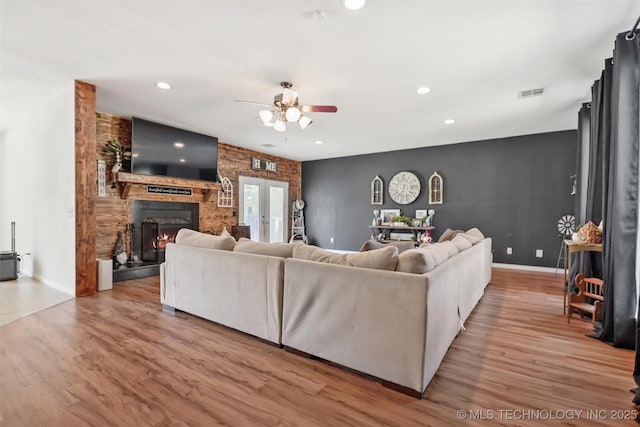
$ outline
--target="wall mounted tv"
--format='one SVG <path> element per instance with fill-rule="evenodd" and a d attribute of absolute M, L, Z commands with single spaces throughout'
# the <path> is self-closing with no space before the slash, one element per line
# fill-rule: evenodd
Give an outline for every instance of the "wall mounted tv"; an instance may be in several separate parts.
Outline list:
<path fill-rule="evenodd" d="M 217 182 L 218 138 L 184 130 L 134 117 L 132 117 L 132 172 L 138 174 L 157 175 Z"/>

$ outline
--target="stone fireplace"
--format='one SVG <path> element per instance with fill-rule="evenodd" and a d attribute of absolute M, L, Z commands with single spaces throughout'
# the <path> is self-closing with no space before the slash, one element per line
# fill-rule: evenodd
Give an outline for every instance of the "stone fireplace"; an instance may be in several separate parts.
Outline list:
<path fill-rule="evenodd" d="M 165 261 L 165 250 L 167 243 L 174 242 L 177 232 L 182 228 L 187 228 L 199 231 L 199 203 L 193 203 L 138 200 L 134 200 L 132 206 L 132 216 L 134 228 L 132 235 L 133 246 L 132 251 L 146 264 L 159 264 Z"/>

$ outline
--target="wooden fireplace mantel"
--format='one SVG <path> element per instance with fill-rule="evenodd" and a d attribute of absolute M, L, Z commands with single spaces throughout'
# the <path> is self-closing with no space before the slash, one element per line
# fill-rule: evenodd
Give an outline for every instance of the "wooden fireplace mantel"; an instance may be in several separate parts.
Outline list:
<path fill-rule="evenodd" d="M 212 182 L 161 176 L 136 174 L 125 172 L 118 172 L 116 179 L 119 185 L 120 193 L 122 200 L 128 197 L 130 190 L 133 185 L 155 185 L 169 187 L 189 188 L 194 190 L 200 190 L 203 194 L 204 202 L 208 202 L 212 197 L 215 191 L 220 189 L 220 184 Z"/>

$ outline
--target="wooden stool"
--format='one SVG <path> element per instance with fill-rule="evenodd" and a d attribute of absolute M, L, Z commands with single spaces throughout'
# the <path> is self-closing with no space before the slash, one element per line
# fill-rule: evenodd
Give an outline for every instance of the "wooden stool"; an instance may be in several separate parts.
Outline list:
<path fill-rule="evenodd" d="M 585 278 L 584 274 L 581 273 L 576 276 L 575 281 L 577 287 L 579 291 L 578 294 L 571 293 L 569 297 L 569 302 L 567 316 L 567 322 L 569 325 L 571 316 L 575 310 L 582 315 L 585 313 L 591 313 L 592 317 L 592 322 L 594 322 L 600 317 L 604 298 L 603 289 L 604 285 L 602 280 L 597 278 Z M 591 304 L 585 301 L 585 296 L 593 299 L 595 303 Z"/>

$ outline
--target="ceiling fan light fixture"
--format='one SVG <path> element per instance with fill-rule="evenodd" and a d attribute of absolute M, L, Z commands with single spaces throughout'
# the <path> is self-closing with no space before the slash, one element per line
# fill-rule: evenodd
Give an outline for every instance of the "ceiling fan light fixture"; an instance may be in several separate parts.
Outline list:
<path fill-rule="evenodd" d="M 283 120 L 279 119 L 273 124 L 273 128 L 277 131 L 282 132 L 286 131 L 286 124 Z"/>
<path fill-rule="evenodd" d="M 301 116 L 301 112 L 300 111 L 297 107 L 293 106 L 288 108 L 287 109 L 285 114 L 286 120 L 291 122 L 295 122 L 299 120 Z"/>
<path fill-rule="evenodd" d="M 312 124 L 312 120 L 307 116 L 301 116 L 298 121 L 299 125 L 300 125 L 301 129 L 305 129 L 307 127 L 311 124 Z"/>
<path fill-rule="evenodd" d="M 260 110 L 259 113 L 259 115 L 261 119 L 265 125 L 269 122 L 270 122 L 273 116 L 273 112 L 269 110 Z"/>
<path fill-rule="evenodd" d="M 285 88 L 283 91 L 282 96 L 282 103 L 288 106 L 291 106 L 295 104 L 298 97 L 298 93 L 295 91 L 289 88 Z"/>
<path fill-rule="evenodd" d="M 357 10 L 361 8 L 365 5 L 366 1 L 367 0 L 344 0 L 344 4 L 347 9 L 353 10 Z"/>

